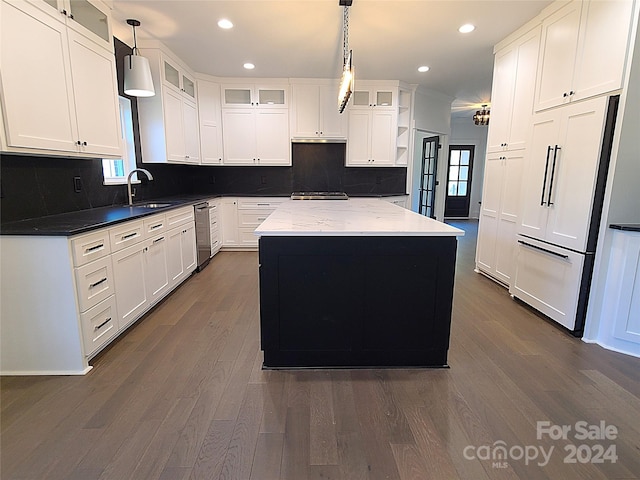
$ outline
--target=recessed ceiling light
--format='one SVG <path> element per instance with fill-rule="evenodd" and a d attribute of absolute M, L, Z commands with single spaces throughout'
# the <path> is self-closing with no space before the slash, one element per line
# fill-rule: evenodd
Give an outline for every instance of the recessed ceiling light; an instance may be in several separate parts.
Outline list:
<path fill-rule="evenodd" d="M 467 24 L 463 25 L 458 29 L 460 33 L 469 33 L 475 30 L 475 26 L 471 24 Z"/>
<path fill-rule="evenodd" d="M 242 66 L 244 66 L 244 68 L 250 70 L 255 68 L 255 65 L 251 63 L 246 63 Z"/>
<path fill-rule="evenodd" d="M 226 19 L 222 19 L 218 21 L 218 26 L 223 29 L 230 29 L 233 27 L 233 23 L 230 20 Z"/>
<path fill-rule="evenodd" d="M 418 69 L 419 72 L 423 73 L 429 71 L 430 67 L 426 66 L 420 66 Z"/>

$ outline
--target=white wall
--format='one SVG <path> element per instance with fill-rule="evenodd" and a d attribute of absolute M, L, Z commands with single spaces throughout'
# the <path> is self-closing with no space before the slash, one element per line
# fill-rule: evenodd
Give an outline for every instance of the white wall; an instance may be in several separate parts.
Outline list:
<path fill-rule="evenodd" d="M 451 135 L 449 141 L 450 145 L 475 145 L 474 161 L 472 172 L 472 183 L 469 216 L 471 218 L 479 218 L 480 210 L 480 203 L 482 196 L 482 190 L 488 126 L 478 126 L 474 124 L 472 118 L 466 117 L 453 117 L 451 120 Z M 449 155 L 447 150 L 443 155 Z"/>
<path fill-rule="evenodd" d="M 451 105 L 454 98 L 419 87 L 415 92 L 414 103 L 413 123 L 414 155 L 407 168 L 407 189 L 412 210 L 417 211 L 417 207 L 419 195 L 419 179 L 421 167 L 422 142 L 425 137 L 440 135 L 441 146 L 438 164 L 438 176 L 439 186 L 436 190 L 435 212 L 437 220 L 442 220 L 444 215 L 444 208 L 447 156 L 441 152 L 448 152 L 448 140 L 451 129 Z"/>

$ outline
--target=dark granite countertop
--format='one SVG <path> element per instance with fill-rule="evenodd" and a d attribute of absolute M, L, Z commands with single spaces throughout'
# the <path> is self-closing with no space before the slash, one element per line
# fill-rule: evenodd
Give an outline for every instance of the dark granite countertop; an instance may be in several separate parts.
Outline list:
<path fill-rule="evenodd" d="M 640 224 L 610 224 L 609 226 L 610 228 L 625 231 L 640 232 Z"/>
<path fill-rule="evenodd" d="M 114 225 L 120 223 L 181 207 L 198 203 L 199 201 L 217 197 L 217 195 L 197 196 L 188 196 L 167 198 L 154 200 L 131 206 L 125 205 L 100 207 L 73 212 L 29 219 L 1 224 L 0 229 L 0 234 L 5 235 L 71 236 Z M 154 208 L 142 206 L 151 203 L 168 204 L 166 207 Z"/>
<path fill-rule="evenodd" d="M 181 207 L 195 204 L 204 200 L 223 197 L 284 197 L 289 195 L 239 194 L 225 194 L 199 194 L 179 196 L 149 200 L 133 206 L 124 205 L 99 207 L 67 213 L 47 216 L 0 224 L 0 234 L 5 235 L 69 236 L 77 235 L 101 228 L 108 227 L 124 222 Z M 352 194 L 353 197 L 380 197 L 395 196 L 404 194 Z M 153 208 L 142 206 L 150 203 L 169 204 L 165 207 Z"/>

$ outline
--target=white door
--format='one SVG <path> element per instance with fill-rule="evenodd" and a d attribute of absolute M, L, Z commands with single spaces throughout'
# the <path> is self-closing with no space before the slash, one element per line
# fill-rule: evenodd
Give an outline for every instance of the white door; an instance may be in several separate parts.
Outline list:
<path fill-rule="evenodd" d="M 589 101 L 571 104 L 563 109 L 564 114 L 557 143 L 559 148 L 553 162 L 550 162 L 550 177 L 548 197 L 548 223 L 545 238 L 549 242 L 579 251 L 585 251 L 588 231 L 593 203 L 593 195 L 596 180 L 608 98 L 599 97 Z"/>
<path fill-rule="evenodd" d="M 585 3 L 581 28 L 580 43 L 578 47 L 580 54 L 577 60 L 574 78 L 574 100 L 582 99 L 621 88 L 630 29 L 629 27 L 632 16 L 633 2 L 627 0 L 593 1 Z"/>
<path fill-rule="evenodd" d="M 239 232 L 237 206 L 237 200 L 230 198 L 223 198 L 221 202 L 221 208 L 220 212 L 222 226 L 221 230 L 222 238 L 222 246 L 235 246 L 239 244 Z"/>
<path fill-rule="evenodd" d="M 299 138 L 312 138 L 320 135 L 320 128 L 319 124 L 320 114 L 320 86 L 299 84 L 293 86 L 293 93 L 294 111 L 292 114 L 292 136 Z"/>
<path fill-rule="evenodd" d="M 78 138 L 81 142 L 80 151 L 86 153 L 122 156 L 121 133 L 117 86 L 115 74 L 115 59 L 114 54 L 96 45 L 90 40 L 74 31 L 69 31 L 69 45 L 72 75 L 74 87 L 78 127 Z"/>
<path fill-rule="evenodd" d="M 290 165 L 290 141 L 288 133 L 288 112 L 284 110 L 269 109 L 256 111 L 255 123 L 256 127 L 256 154 L 259 165 Z"/>
<path fill-rule="evenodd" d="M 514 82 L 511 114 L 508 118 L 510 123 L 508 130 L 507 146 L 508 150 L 518 150 L 525 149 L 531 123 L 531 118 L 533 114 L 533 102 L 534 98 L 541 29 L 538 27 L 521 39 L 517 49 L 517 67 Z M 492 103 L 492 123 L 493 121 L 493 101 Z"/>
<path fill-rule="evenodd" d="M 390 165 L 395 164 L 397 128 L 396 123 L 397 117 L 395 112 L 385 110 L 383 111 L 374 111 L 372 116 L 371 125 L 371 157 L 373 166 L 380 165 Z"/>
<path fill-rule="evenodd" d="M 494 63 L 493 83 L 491 101 L 491 119 L 487 139 L 487 152 L 491 153 L 505 150 L 509 135 L 516 67 L 517 69 L 517 49 L 514 47 L 505 50 L 497 52 Z"/>
<path fill-rule="evenodd" d="M 185 148 L 182 99 L 181 95 L 168 88 L 163 88 L 164 113 L 166 144 L 166 152 L 168 161 L 184 163 L 186 159 Z"/>
<path fill-rule="evenodd" d="M 146 308 L 148 301 L 147 293 L 148 289 L 145 283 L 145 263 L 143 245 L 140 243 L 118 251 L 112 255 L 114 276 L 115 281 L 117 306 L 119 317 L 119 329 L 124 328 L 134 321 Z"/>
<path fill-rule="evenodd" d="M 505 284 L 510 285 L 515 269 L 515 254 L 517 242 L 517 233 L 520 205 L 522 174 L 524 162 L 524 151 L 518 151 L 507 154 L 503 161 L 503 179 L 500 209 L 495 246 L 496 251 L 495 262 L 495 276 Z"/>
<path fill-rule="evenodd" d="M 220 127 L 216 124 L 205 124 L 200 126 L 201 150 L 202 157 L 200 162 L 204 165 L 222 164 L 222 143 L 221 138 L 222 136 Z"/>
<path fill-rule="evenodd" d="M 200 132 L 201 164 L 222 164 L 222 135 L 220 111 L 220 88 L 218 84 L 202 81 L 198 81 L 198 111 L 200 119 Z"/>
<path fill-rule="evenodd" d="M 531 139 L 523 172 L 522 193 L 522 203 L 520 225 L 518 229 L 518 233 L 535 238 L 543 239 L 545 234 L 548 210 L 547 206 L 551 181 L 551 174 L 554 154 L 558 155 L 555 147 L 560 126 L 560 112 L 555 110 L 534 115 Z"/>
<path fill-rule="evenodd" d="M 13 4 L 2 2 L 0 6 L 0 52 L 2 100 L 8 146 L 73 152 L 77 151 L 77 134 L 72 81 L 69 66 L 66 26 L 61 22 L 57 22 L 44 12 L 25 2 Z"/>
<path fill-rule="evenodd" d="M 195 270 L 197 261 L 196 250 L 196 244 L 195 227 L 193 223 L 191 223 L 182 227 L 181 250 L 182 259 L 184 267 L 184 274 L 188 275 Z"/>
<path fill-rule="evenodd" d="M 223 110 L 224 163 L 232 165 L 253 165 L 256 158 L 256 152 L 255 139 L 256 135 L 255 114 L 252 108 L 242 110 Z"/>
<path fill-rule="evenodd" d="M 347 153 L 348 151 L 347 161 L 348 165 L 366 165 L 370 163 L 370 129 L 372 112 L 369 109 L 365 110 L 349 110 L 349 136 L 347 142 Z"/>
<path fill-rule="evenodd" d="M 167 258 L 167 267 L 169 282 L 171 287 L 177 284 L 183 275 L 184 269 L 182 250 L 182 232 L 183 228 L 179 227 L 171 230 L 166 234 L 167 240 L 166 252 Z"/>
<path fill-rule="evenodd" d="M 338 110 L 337 100 L 339 85 L 336 83 L 329 85 L 324 85 L 320 87 L 320 127 L 322 136 L 330 138 L 346 138 L 347 134 L 346 129 L 348 116 L 345 114 L 340 114 Z"/>
<path fill-rule="evenodd" d="M 198 164 L 200 160 L 200 150 L 198 130 L 198 112 L 195 104 L 187 101 L 183 101 L 183 122 L 184 132 L 185 154 L 185 162 Z"/>
<path fill-rule="evenodd" d="M 145 242 L 145 276 L 147 291 L 147 296 L 151 305 L 162 298 L 169 287 L 169 283 L 167 261 L 167 247 L 168 241 L 164 234 Z"/>
<path fill-rule="evenodd" d="M 504 179 L 504 156 L 499 154 L 491 154 L 486 157 L 484 172 L 483 193 L 477 239 L 476 266 L 487 273 L 495 273 L 495 259 L 496 241 L 500 209 L 500 203 L 502 194 Z"/>
<path fill-rule="evenodd" d="M 578 38 L 582 1 L 574 0 L 546 19 L 543 23 L 540 58 L 537 80 L 536 93 L 536 111 L 562 104 L 570 100 L 570 93 L 574 88 L 572 84 L 578 44 Z"/>

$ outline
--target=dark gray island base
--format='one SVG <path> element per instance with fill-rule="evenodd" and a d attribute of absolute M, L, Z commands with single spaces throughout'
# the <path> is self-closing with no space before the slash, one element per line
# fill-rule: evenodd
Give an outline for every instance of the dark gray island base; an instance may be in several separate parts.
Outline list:
<path fill-rule="evenodd" d="M 260 281 L 261 345 L 264 352 L 264 368 L 331 368 L 446 367 L 450 330 L 457 238 L 452 236 L 261 236 L 260 241 Z"/>

